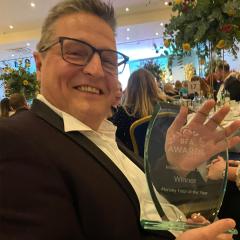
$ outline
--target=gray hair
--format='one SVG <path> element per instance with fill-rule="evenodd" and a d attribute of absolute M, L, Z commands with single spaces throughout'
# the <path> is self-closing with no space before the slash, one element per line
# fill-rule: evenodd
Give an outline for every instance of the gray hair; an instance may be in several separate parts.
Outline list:
<path fill-rule="evenodd" d="M 111 28 L 115 33 L 116 25 L 116 19 L 114 14 L 114 10 L 113 6 L 109 3 L 107 4 L 103 2 L 100 0 L 64 0 L 56 5 L 50 10 L 48 15 L 43 24 L 41 34 L 41 38 L 38 44 L 37 45 L 37 49 L 38 51 L 45 47 L 45 45 L 49 43 L 51 40 L 52 36 L 54 33 L 54 23 L 60 18 L 64 16 L 73 14 L 75 13 L 84 12 L 96 15 L 97 16 L 104 20 Z"/>

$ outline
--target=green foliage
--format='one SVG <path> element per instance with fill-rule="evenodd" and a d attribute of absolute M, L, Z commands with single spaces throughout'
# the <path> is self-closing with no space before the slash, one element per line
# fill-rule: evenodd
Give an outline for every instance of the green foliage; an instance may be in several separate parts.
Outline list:
<path fill-rule="evenodd" d="M 144 64 L 143 68 L 144 68 L 151 72 L 158 81 L 161 79 L 162 71 L 160 65 L 155 62 L 156 61 L 150 60 L 148 62 Z"/>
<path fill-rule="evenodd" d="M 37 80 L 36 79 L 36 73 L 30 73 L 29 70 L 30 66 L 28 63 L 24 68 L 21 63 L 18 69 L 11 68 L 7 66 L 3 69 L 1 76 L 0 74 L 0 79 L 3 80 L 5 89 L 5 94 L 8 98 L 11 94 L 16 93 L 20 93 L 24 94 L 27 100 L 31 100 L 35 97 L 39 90 L 39 84 Z"/>
<path fill-rule="evenodd" d="M 208 56 L 210 50 L 213 51 L 220 52 L 223 48 L 230 52 L 233 56 L 237 57 L 238 48 L 237 43 L 240 42 L 240 0 L 186 0 L 178 1 L 174 0 L 172 11 L 176 12 L 176 16 L 172 16 L 170 23 L 166 25 L 164 36 L 165 39 L 169 39 L 171 43 L 171 46 L 174 46 L 175 54 L 183 56 L 184 52 L 182 45 L 185 43 L 189 43 L 192 49 L 196 47 L 198 51 L 196 52 L 202 57 Z M 219 40 L 224 40 L 224 46 L 219 46 Z"/>

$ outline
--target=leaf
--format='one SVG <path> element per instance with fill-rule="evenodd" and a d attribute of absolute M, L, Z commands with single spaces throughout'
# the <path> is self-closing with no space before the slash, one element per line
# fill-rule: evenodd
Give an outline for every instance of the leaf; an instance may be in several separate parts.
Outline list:
<path fill-rule="evenodd" d="M 195 35 L 194 36 L 194 42 L 201 42 L 205 37 L 206 39 L 205 35 L 209 26 L 207 22 L 206 21 L 202 21 L 198 26 L 198 29 Z"/>
<path fill-rule="evenodd" d="M 213 9 L 211 14 L 208 16 L 208 20 L 211 22 L 215 20 L 220 21 L 222 17 L 222 15 L 221 8 L 216 8 L 214 9 Z"/>
<path fill-rule="evenodd" d="M 192 5 L 192 1 L 184 1 L 184 5 L 188 7 L 184 9 L 183 4 L 174 7 L 178 12 L 177 16 L 171 17 L 170 22 L 165 30 L 172 37 L 172 55 L 182 58 L 185 54 L 182 50 L 182 43 L 188 42 L 193 47 L 202 43 L 201 49 L 197 51 L 197 55 L 206 56 L 209 54 L 209 50 L 207 46 L 210 41 L 211 45 L 215 46 L 219 40 L 225 40 L 229 47 L 229 51 L 236 57 L 236 43 L 240 43 L 240 0 L 196 0 L 196 6 Z M 226 24 L 232 24 L 233 30 L 229 33 L 222 32 L 221 29 Z"/>
<path fill-rule="evenodd" d="M 197 15 L 201 12 L 209 8 L 210 2 L 209 0 L 198 0 L 197 3 L 195 10 L 197 13 Z"/>

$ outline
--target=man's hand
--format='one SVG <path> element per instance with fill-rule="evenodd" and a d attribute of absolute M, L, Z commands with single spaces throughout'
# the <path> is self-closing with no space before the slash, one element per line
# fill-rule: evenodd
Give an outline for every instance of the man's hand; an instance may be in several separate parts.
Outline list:
<path fill-rule="evenodd" d="M 207 226 L 186 231 L 178 237 L 177 236 L 176 240 L 228 240 L 232 239 L 232 235 L 230 234 L 225 234 L 226 231 L 235 227 L 235 222 L 231 219 L 224 219 L 217 221 Z"/>
<path fill-rule="evenodd" d="M 227 106 L 223 107 L 212 116 L 208 118 L 210 112 L 213 108 L 215 104 L 215 100 L 208 100 L 199 110 L 188 124 L 186 124 L 188 111 L 185 107 L 182 107 L 178 115 L 167 132 L 165 147 L 166 154 L 168 162 L 180 172 L 188 172 L 193 170 L 212 157 L 220 152 L 232 147 L 238 143 L 240 143 L 240 136 L 231 136 L 240 126 L 240 121 L 235 121 L 226 128 L 219 127 L 222 121 L 231 109 Z"/>

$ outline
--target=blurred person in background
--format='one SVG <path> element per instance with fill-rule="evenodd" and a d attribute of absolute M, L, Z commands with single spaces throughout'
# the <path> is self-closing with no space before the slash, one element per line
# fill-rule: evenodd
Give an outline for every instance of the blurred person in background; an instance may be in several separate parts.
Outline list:
<path fill-rule="evenodd" d="M 12 115 L 14 115 L 26 110 L 29 110 L 29 107 L 27 103 L 26 99 L 24 95 L 19 93 L 15 93 L 11 95 L 9 99 L 9 103 L 11 107 L 15 113 Z"/>
<path fill-rule="evenodd" d="M 180 97 L 184 98 L 185 99 L 189 98 L 188 97 L 188 81 L 183 81 L 182 86 L 179 91 Z"/>
<path fill-rule="evenodd" d="M 114 126 L 106 119 L 113 104 L 117 85 L 118 67 L 126 65 L 128 57 L 121 53 L 116 51 L 115 28 L 116 22 L 113 5 L 97 0 L 66 0 L 58 3 L 52 8 L 43 25 L 41 39 L 37 46 L 38 51 L 34 53 L 37 70 L 37 77 L 41 84 L 40 93 L 34 100 L 30 111 L 24 111 L 13 118 L 1 119 L 0 124 L 0 167 L 1 171 L 0 224 L 0 239 L 39 240 L 81 239 L 88 240 L 96 239 L 135 240 L 149 239 L 164 240 L 176 240 L 230 239 L 231 235 L 223 234 L 227 229 L 233 228 L 235 224 L 233 220 L 226 219 L 202 228 L 191 230 L 180 234 L 177 238 L 167 231 L 148 231 L 141 228 L 140 220 L 149 214 L 156 219 L 160 219 L 150 195 L 144 172 L 119 149 L 115 141 Z M 182 128 L 187 116 L 187 109 L 182 108 L 179 114 L 175 126 Z M 225 129 L 230 136 L 240 124 L 236 121 Z M 209 101 L 200 110 L 206 114 L 213 108 L 214 103 Z M 215 114 L 215 120 L 224 118 L 228 108 L 224 108 Z M 210 128 L 195 119 L 196 127 L 202 127 L 206 132 Z M 227 143 L 231 146 L 239 140 L 234 137 L 229 137 Z M 154 102 L 159 102 L 160 98 L 157 91 Z M 174 160 L 184 162 L 188 159 L 180 159 L 178 155 Z M 213 140 L 222 141 L 214 134 Z M 134 96 L 136 105 L 137 92 Z M 121 56 L 122 62 L 117 61 Z M 129 97 L 127 93 L 126 102 Z M 201 118 L 202 114 L 197 115 Z"/>
<path fill-rule="evenodd" d="M 179 96 L 179 92 L 182 87 L 182 82 L 179 80 L 178 79 L 175 83 L 175 89 L 174 89 L 178 94 Z"/>
<path fill-rule="evenodd" d="M 200 95 L 206 97 L 208 97 L 210 92 L 210 88 L 206 82 L 205 80 L 198 76 L 194 76 L 191 78 L 191 82 L 199 82 L 200 84 Z"/>
<path fill-rule="evenodd" d="M 238 72 L 231 72 L 224 81 L 224 89 L 228 91 L 230 94 L 230 100 L 240 101 L 240 73 Z"/>
<path fill-rule="evenodd" d="M 224 81 L 224 79 L 228 76 L 230 72 L 230 68 L 229 64 L 225 62 L 222 62 L 217 65 L 217 66 L 214 73 L 210 73 L 206 78 L 206 82 L 209 86 L 213 95 L 214 99 L 217 100 L 217 94 L 221 85 Z"/>
<path fill-rule="evenodd" d="M 0 103 L 1 107 L 1 117 L 3 118 L 7 118 L 13 114 L 14 113 L 11 108 L 9 102 L 9 98 L 5 97 L 7 98 L 3 98 Z"/>
<path fill-rule="evenodd" d="M 118 107 L 121 105 L 122 95 L 123 97 L 122 85 L 120 81 L 118 81 L 118 86 L 116 92 L 115 103 L 114 101 L 113 107 L 117 108 Z"/>
<path fill-rule="evenodd" d="M 174 97 L 172 98 L 178 97 L 178 91 L 174 89 L 173 85 L 170 83 L 166 83 L 164 86 L 164 92 L 167 96 Z"/>
<path fill-rule="evenodd" d="M 166 101 L 166 97 L 164 93 L 158 88 L 155 78 L 152 73 L 145 69 L 139 69 L 132 73 L 129 78 L 127 87 L 126 87 L 124 96 L 122 104 L 118 109 L 118 111 L 113 115 L 112 120 L 113 124 L 117 126 L 116 136 L 128 149 L 133 150 L 132 142 L 131 142 L 129 130 L 132 123 L 139 119 L 147 116 L 152 114 L 155 106 L 157 103 Z"/>

